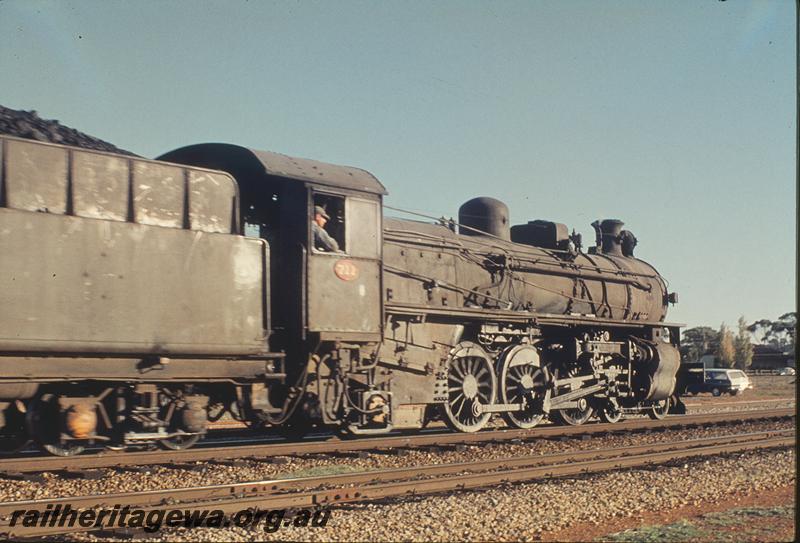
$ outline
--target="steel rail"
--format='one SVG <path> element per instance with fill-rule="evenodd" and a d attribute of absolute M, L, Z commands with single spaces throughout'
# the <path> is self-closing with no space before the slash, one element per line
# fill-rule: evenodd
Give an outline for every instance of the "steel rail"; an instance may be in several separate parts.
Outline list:
<path fill-rule="evenodd" d="M 377 500 L 395 497 L 412 496 L 457 490 L 475 489 L 497 484 L 529 481 L 537 479 L 586 474 L 652 465 L 692 457 L 795 446 L 795 437 L 792 431 L 745 434 L 653 445 L 568 453 L 544 456 L 396 469 L 328 477 L 317 477 L 158 491 L 138 493 L 16 502 L 3 506 L 2 514 L 7 516 L 11 511 L 25 509 L 42 510 L 50 504 L 67 503 L 75 509 L 130 505 L 147 512 L 154 509 L 169 511 L 219 510 L 227 514 L 246 509 L 260 510 L 325 506 L 348 502 Z M 0 522 L 0 533 L 8 537 L 31 537 L 88 530 L 79 526 L 25 528 L 20 526 L 11 527 L 7 518 Z M 308 491 L 279 493 L 292 488 L 308 488 L 322 484 L 357 484 L 362 486 L 317 489 Z"/>
<path fill-rule="evenodd" d="M 406 483 L 394 483 L 387 485 L 375 485 L 362 487 L 350 495 L 343 495 L 341 490 L 329 490 L 312 493 L 315 505 L 325 505 L 357 500 L 362 501 L 409 495 L 416 495 L 442 491 L 472 489 L 503 483 L 521 482 L 543 477 L 552 477 L 593 473 L 610 470 L 653 465 L 665 462 L 697 456 L 704 456 L 780 447 L 791 447 L 795 445 L 795 438 L 777 437 L 763 440 L 695 448 L 690 450 L 672 451 L 571 463 L 552 466 L 539 466 L 460 476 L 451 476 L 419 481 L 412 484 Z"/>
<path fill-rule="evenodd" d="M 289 456 L 437 446 L 472 445 L 482 443 L 495 443 L 542 438 L 564 437 L 662 429 L 711 424 L 736 424 L 747 421 L 793 417 L 796 413 L 792 407 L 780 409 L 670 416 L 662 420 L 636 419 L 613 423 L 596 423 L 577 426 L 544 426 L 526 430 L 489 430 L 473 433 L 440 433 L 353 439 L 331 439 L 320 441 L 303 441 L 240 445 L 221 447 L 199 447 L 177 451 L 135 451 L 125 452 L 105 451 L 100 453 L 70 457 L 39 456 L 29 457 L 0 458 L 0 473 L 11 474 L 105 468 L 238 459 L 246 458 L 263 459 L 279 456 Z"/>
<path fill-rule="evenodd" d="M 235 496 L 272 494 L 291 490 L 354 484 L 362 484 L 452 474 L 464 472 L 539 465 L 549 465 L 593 459 L 611 458 L 734 443 L 742 443 L 780 437 L 794 437 L 794 430 L 777 430 L 720 436 L 716 436 L 676 442 L 658 443 L 602 449 L 583 449 L 545 455 L 532 455 L 486 460 L 387 469 L 331 475 L 295 478 L 284 478 L 260 481 L 136 492 L 9 502 L 0 504 L 0 517 L 22 508 L 43 508 L 48 505 L 69 504 L 74 508 L 96 507 L 100 505 L 155 505 L 201 499 L 227 498 Z"/>

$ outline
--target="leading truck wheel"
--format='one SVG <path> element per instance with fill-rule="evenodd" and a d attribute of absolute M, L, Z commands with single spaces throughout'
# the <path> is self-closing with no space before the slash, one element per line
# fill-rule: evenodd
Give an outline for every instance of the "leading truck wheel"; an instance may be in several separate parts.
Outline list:
<path fill-rule="evenodd" d="M 670 405 L 670 399 L 665 399 L 658 402 L 646 412 L 651 419 L 658 420 L 664 419 L 667 415 L 669 411 Z"/>
<path fill-rule="evenodd" d="M 451 352 L 447 368 L 447 400 L 443 405 L 444 419 L 446 424 L 453 429 L 464 432 L 475 432 L 483 428 L 492 415 L 488 413 L 476 414 L 475 408 L 478 403 L 483 405 L 494 404 L 497 392 L 497 382 L 490 358 L 482 348 L 473 342 L 461 342 Z"/>

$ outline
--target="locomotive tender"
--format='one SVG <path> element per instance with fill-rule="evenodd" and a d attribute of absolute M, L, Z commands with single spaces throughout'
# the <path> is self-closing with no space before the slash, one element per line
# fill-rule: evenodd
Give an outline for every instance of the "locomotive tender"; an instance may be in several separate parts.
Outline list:
<path fill-rule="evenodd" d="M 224 413 L 257 428 L 274 427 L 295 436 L 315 425 L 332 426 L 355 435 L 419 428 L 438 418 L 459 431 L 479 431 L 496 412 L 512 427 L 531 428 L 546 416 L 565 424 L 582 424 L 595 413 L 613 423 L 625 412 L 644 412 L 659 418 L 669 409 L 679 363 L 679 325 L 664 323 L 668 303 L 677 301 L 655 269 L 632 255 L 636 239 L 615 220 L 596 222 L 597 244 L 585 253 L 564 225 L 541 220 L 510 227 L 507 206 L 490 198 L 476 198 L 461 206 L 458 221 L 423 222 L 382 217 L 383 185 L 367 171 L 223 144 L 203 144 L 181 148 L 152 160 L 3 137 L 0 158 L 0 432 L 11 441 L 32 438 L 52 454 L 78 454 L 88 442 L 118 447 L 157 443 L 170 448 L 190 447 Z M 339 253 L 314 248 L 311 222 L 317 205 L 331 217 L 325 229 L 339 243 Z"/>

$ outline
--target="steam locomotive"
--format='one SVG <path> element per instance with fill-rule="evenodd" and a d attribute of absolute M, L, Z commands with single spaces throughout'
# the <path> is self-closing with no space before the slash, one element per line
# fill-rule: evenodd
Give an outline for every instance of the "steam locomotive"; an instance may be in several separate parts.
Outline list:
<path fill-rule="evenodd" d="M 628 412 L 663 417 L 671 407 L 679 362 L 679 325 L 665 323 L 667 307 L 678 300 L 652 266 L 634 257 L 635 237 L 617 219 L 595 222 L 597 242 L 584 253 L 581 239 L 562 224 L 541 220 L 510 226 L 507 206 L 491 198 L 474 198 L 460 207 L 458 222 L 405 220 L 383 217 L 384 186 L 367 171 L 224 144 L 198 144 L 168 152 L 155 161 L 2 136 L 0 154 L 0 427 L 7 447 L 30 438 L 52 454 L 75 455 L 91 444 L 124 447 L 159 444 L 173 450 L 193 445 L 209 428 L 209 423 L 228 415 L 259 431 L 298 435 L 318 426 L 358 435 L 421 428 L 436 419 L 464 433 L 478 431 L 497 413 L 512 427 L 531 428 L 546 417 L 564 424 L 581 424 L 594 415 L 612 423 Z M 331 220 L 324 226 L 340 250 L 324 252 L 314 246 L 311 223 L 318 205 Z"/>

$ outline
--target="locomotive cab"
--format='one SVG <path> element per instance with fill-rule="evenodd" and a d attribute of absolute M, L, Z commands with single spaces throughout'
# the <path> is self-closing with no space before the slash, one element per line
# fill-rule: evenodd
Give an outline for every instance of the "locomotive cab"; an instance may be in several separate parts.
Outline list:
<path fill-rule="evenodd" d="M 310 344 L 327 341 L 379 341 L 382 333 L 381 277 L 382 238 L 381 200 L 386 191 L 373 175 L 363 170 L 224 144 L 201 144 L 178 149 L 161 156 L 161 160 L 222 170 L 231 174 L 238 182 L 241 204 L 241 235 L 264 238 L 270 244 L 271 306 L 273 322 L 273 348 L 287 349 L 299 341 Z M 339 251 L 325 251 L 315 247 L 312 225 L 316 207 L 322 207 L 329 218 L 324 230 L 336 243 Z"/>

